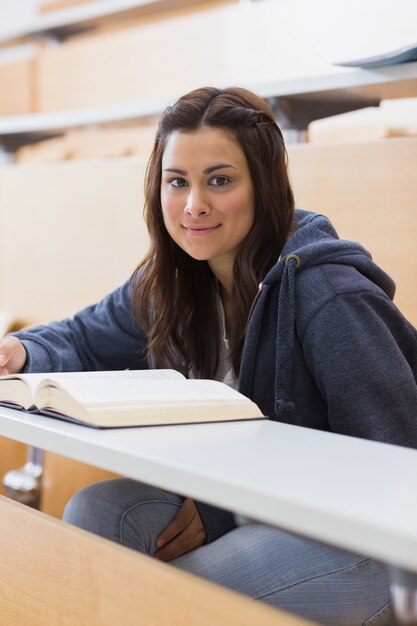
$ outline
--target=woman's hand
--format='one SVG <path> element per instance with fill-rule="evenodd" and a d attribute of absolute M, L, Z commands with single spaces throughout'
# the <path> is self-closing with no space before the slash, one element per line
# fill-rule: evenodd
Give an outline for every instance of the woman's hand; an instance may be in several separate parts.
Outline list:
<path fill-rule="evenodd" d="M 156 541 L 156 546 L 157 550 L 153 556 L 158 559 L 164 561 L 169 561 L 198 547 L 204 544 L 207 535 L 201 518 L 193 499 L 186 498 L 174 519 L 159 536 Z"/>
<path fill-rule="evenodd" d="M 17 373 L 22 371 L 25 365 L 27 358 L 26 350 L 20 340 L 13 336 L 7 336 L 0 341 L 0 375 Z"/>

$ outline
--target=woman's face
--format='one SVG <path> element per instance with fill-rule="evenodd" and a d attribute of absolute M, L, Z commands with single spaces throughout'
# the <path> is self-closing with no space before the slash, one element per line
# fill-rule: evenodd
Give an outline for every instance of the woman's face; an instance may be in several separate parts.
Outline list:
<path fill-rule="evenodd" d="M 222 277 L 231 278 L 235 256 L 240 245 L 251 229 L 254 221 L 254 191 L 246 158 L 239 145 L 228 132 L 222 129 L 205 127 L 193 132 L 173 132 L 168 138 L 162 160 L 161 201 L 164 222 L 168 232 L 174 241 L 187 253 L 196 260 L 207 260 L 213 272 L 222 283 Z"/>

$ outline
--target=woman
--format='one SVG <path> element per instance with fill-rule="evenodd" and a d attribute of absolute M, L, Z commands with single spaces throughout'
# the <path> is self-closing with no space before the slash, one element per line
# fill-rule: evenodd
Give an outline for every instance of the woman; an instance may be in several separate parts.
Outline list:
<path fill-rule="evenodd" d="M 264 414 L 279 421 L 409 446 L 417 447 L 416 332 L 393 305 L 394 284 L 359 244 L 340 240 L 326 217 L 296 210 L 287 172 L 285 145 L 268 104 L 247 90 L 203 88 L 183 96 L 162 115 L 147 173 L 145 214 L 151 238 L 150 250 L 130 281 L 98 304 L 78 313 L 73 319 L 40 327 L 6 339 L 0 347 L 0 373 L 22 370 L 33 371 L 134 368 L 171 366 L 192 377 L 215 378 L 237 387 L 259 405 Z M 64 514 L 65 520 L 234 589 L 330 626 L 390 623 L 389 593 L 385 567 L 369 559 L 337 550 L 247 520 L 235 519 L 234 514 L 124 478 L 89 486 L 71 499 Z"/>

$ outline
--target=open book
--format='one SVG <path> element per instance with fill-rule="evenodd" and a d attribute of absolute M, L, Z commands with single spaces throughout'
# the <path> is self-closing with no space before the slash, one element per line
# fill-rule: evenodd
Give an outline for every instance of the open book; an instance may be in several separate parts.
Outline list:
<path fill-rule="evenodd" d="M 37 412 L 99 428 L 209 422 L 263 418 L 262 413 L 256 405 L 242 394 L 217 381 L 188 379 L 174 370 L 126 370 L 117 371 L 6 375 L 0 377 L 0 404 L 15 408 Z"/>

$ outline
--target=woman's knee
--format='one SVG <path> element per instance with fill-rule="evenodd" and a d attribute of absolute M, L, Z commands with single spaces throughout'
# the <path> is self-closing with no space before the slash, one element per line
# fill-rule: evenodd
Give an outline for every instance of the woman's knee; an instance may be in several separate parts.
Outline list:
<path fill-rule="evenodd" d="M 63 517 L 64 521 L 109 539 L 145 553 L 152 554 L 155 549 L 155 539 L 175 516 L 183 500 L 180 496 L 162 490 L 130 479 L 121 478 L 104 481 L 90 485 L 74 495 L 66 506 Z"/>

